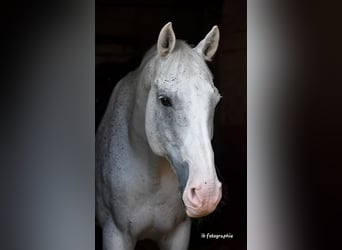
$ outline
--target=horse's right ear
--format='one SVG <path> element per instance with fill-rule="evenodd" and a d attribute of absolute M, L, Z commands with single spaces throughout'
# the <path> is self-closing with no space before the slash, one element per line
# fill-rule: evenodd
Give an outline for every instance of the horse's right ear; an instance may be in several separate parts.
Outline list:
<path fill-rule="evenodd" d="M 176 40 L 176 38 L 174 32 L 172 28 L 172 24 L 173 23 L 169 22 L 161 29 L 158 39 L 157 46 L 159 55 L 163 57 L 166 56 L 172 52 L 175 46 Z"/>

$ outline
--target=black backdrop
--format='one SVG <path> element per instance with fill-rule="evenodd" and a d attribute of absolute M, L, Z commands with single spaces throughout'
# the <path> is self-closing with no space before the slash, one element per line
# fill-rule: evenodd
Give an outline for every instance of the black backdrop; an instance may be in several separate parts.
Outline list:
<path fill-rule="evenodd" d="M 247 249 L 247 209 L 246 128 L 246 21 L 246 1 L 242 0 L 183 1 L 177 0 L 162 1 L 152 0 L 130 0 L 126 1 L 102 0 L 96 0 L 96 52 L 96 127 L 99 122 L 106 107 L 108 99 L 115 84 L 125 75 L 138 66 L 145 51 L 156 42 L 161 27 L 171 20 L 177 38 L 185 40 L 190 44 L 196 45 L 209 31 L 213 25 L 219 25 L 221 37 L 218 51 L 213 61 L 209 65 L 214 75 L 214 81 L 223 97 L 217 108 L 215 118 L 215 130 L 213 145 L 219 177 L 223 184 L 223 199 L 217 210 L 213 214 L 198 220 L 193 220 L 192 230 L 189 249 Z M 201 239 L 201 233 L 233 234 L 233 239 Z M 143 242 L 138 244 L 137 249 L 156 249 L 152 242 Z M 96 227 L 96 249 L 101 249 L 101 229 Z"/>

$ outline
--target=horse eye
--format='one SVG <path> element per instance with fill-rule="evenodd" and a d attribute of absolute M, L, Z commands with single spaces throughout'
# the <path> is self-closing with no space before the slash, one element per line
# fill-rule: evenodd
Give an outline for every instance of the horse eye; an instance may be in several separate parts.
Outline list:
<path fill-rule="evenodd" d="M 171 106 L 171 102 L 169 98 L 165 96 L 159 96 L 158 98 L 161 102 L 163 106 L 169 107 Z"/>

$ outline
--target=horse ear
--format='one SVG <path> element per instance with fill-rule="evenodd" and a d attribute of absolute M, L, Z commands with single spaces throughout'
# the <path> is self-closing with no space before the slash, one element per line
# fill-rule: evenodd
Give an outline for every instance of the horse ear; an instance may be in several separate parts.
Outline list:
<path fill-rule="evenodd" d="M 203 56 L 205 60 L 210 61 L 211 59 L 214 55 L 218 47 L 220 35 L 219 31 L 218 26 L 214 26 L 211 30 L 206 36 L 195 48 L 196 51 Z"/>
<path fill-rule="evenodd" d="M 172 52 L 175 46 L 176 40 L 176 38 L 174 32 L 172 28 L 172 24 L 173 23 L 169 22 L 161 29 L 158 39 L 157 46 L 159 55 L 163 57 L 166 56 Z"/>

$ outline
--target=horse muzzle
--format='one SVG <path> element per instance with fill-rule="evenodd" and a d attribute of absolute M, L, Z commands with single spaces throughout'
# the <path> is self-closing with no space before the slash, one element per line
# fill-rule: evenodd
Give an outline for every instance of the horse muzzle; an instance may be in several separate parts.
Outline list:
<path fill-rule="evenodd" d="M 221 199 L 222 195 L 222 184 L 218 180 L 212 183 L 204 182 L 200 184 L 194 185 L 188 185 L 185 189 L 183 193 L 183 200 L 186 207 L 186 213 L 189 217 L 196 218 L 205 216 L 213 212 L 216 208 Z"/>

